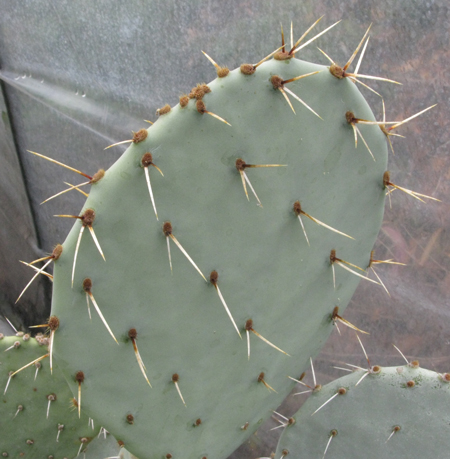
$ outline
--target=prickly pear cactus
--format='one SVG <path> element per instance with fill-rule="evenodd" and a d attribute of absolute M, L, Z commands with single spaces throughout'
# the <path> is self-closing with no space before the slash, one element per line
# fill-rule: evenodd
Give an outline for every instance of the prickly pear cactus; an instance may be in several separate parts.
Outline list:
<path fill-rule="evenodd" d="M 53 366 L 53 374 L 51 374 L 47 346 L 49 338 L 35 339 L 27 335 L 6 337 L 0 340 L 0 376 L 2 391 L 0 410 L 0 457 L 17 458 L 75 458 L 98 433 L 100 427 L 84 414 L 79 418 L 71 393 L 62 374 L 57 367 Z M 14 374 L 18 370 L 31 362 L 35 363 Z"/>
<path fill-rule="evenodd" d="M 199 84 L 174 107 L 164 106 L 158 112 L 160 119 L 150 128 L 134 133 L 132 145 L 112 168 L 87 177 L 92 191 L 79 215 L 69 215 L 77 220 L 66 241 L 48 257 L 36 276 L 54 261 L 54 293 L 46 359 L 59 363 L 72 390 L 72 403 L 115 434 L 124 456 L 124 445 L 140 457 L 225 457 L 267 418 L 293 386 L 286 374 L 299 374 L 324 343 L 336 320 L 347 324 L 341 315 L 358 281 L 375 262 L 370 252 L 380 224 L 386 191 L 401 190 L 420 200 L 430 197 L 394 185 L 387 169 L 386 137 L 403 122 L 393 122 L 391 128 L 373 122 L 374 117 L 354 83 L 356 75 L 334 63 L 329 67 L 306 63 L 284 49 L 258 64 L 245 64 L 232 72 L 216 65 L 218 78 L 209 84 Z M 324 451 L 332 447 L 339 430 L 332 429 Z M 5 382 L 8 388 L 28 367 Z M 363 375 L 369 379 L 382 371 L 373 369 Z M 347 395 L 348 389 L 343 386 L 332 395 Z M 47 410 L 56 401 L 48 398 Z M 392 435 L 403 429 L 396 425 Z"/>
<path fill-rule="evenodd" d="M 387 167 L 387 141 L 379 126 L 355 126 L 357 120 L 374 120 L 374 115 L 353 81 L 334 76 L 327 67 L 303 61 L 284 51 L 260 65 L 246 64 L 231 72 L 220 69 L 219 77 L 207 85 L 199 85 L 175 107 L 162 107 L 158 121 L 148 129 L 137 132 L 123 156 L 95 183 L 55 263 L 52 312 L 61 322 L 54 334 L 53 352 L 75 395 L 80 393 L 82 410 L 99 421 L 141 459 L 168 457 L 226 457 L 256 429 L 294 386 L 285 375 L 300 372 L 323 345 L 333 327 L 332 314 L 337 304 L 342 314 L 359 281 L 370 261 L 370 254 L 382 220 L 386 192 L 382 177 Z M 364 137 L 355 144 L 356 133 Z"/>
<path fill-rule="evenodd" d="M 314 392 L 290 421 L 280 438 L 275 457 L 304 458 L 347 458 L 386 459 L 396 457 L 416 457 L 445 456 L 449 448 L 449 421 L 448 406 L 450 398 L 450 375 L 438 373 L 418 367 L 417 361 L 408 365 L 397 367 L 381 367 L 376 365 L 365 371 L 360 370 L 331 382 L 318 391 Z"/>

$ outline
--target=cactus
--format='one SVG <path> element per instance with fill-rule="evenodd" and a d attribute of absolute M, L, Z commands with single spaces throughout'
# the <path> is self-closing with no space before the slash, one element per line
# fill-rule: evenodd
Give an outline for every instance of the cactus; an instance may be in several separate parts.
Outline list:
<path fill-rule="evenodd" d="M 280 55 L 259 65 L 245 65 L 191 91 L 191 99 L 182 98 L 178 106 L 161 108 L 156 124 L 135 134 L 131 146 L 91 189 L 90 194 L 55 263 L 52 312 L 61 322 L 54 336 L 54 355 L 75 394 L 81 388 L 82 408 L 124 442 L 127 448 L 139 457 L 161 457 L 169 453 L 176 457 L 224 456 L 232 452 L 278 406 L 294 385 L 284 375 L 302 370 L 322 346 L 334 326 L 330 316 L 339 301 L 342 314 L 356 287 L 359 276 L 340 268 L 365 269 L 382 220 L 385 197 L 383 178 L 388 157 L 385 136 L 378 126 L 360 126 L 359 131 L 365 138 L 355 146 L 354 119 L 349 120 L 350 111 L 360 119 L 375 120 L 363 97 L 350 79 L 337 79 L 325 67 Z M 299 104 L 291 93 L 309 106 Z M 284 96 L 293 98 L 289 105 Z"/>
<path fill-rule="evenodd" d="M 79 215 L 60 215 L 76 219 L 67 239 L 46 258 L 45 267 L 54 261 L 52 316 L 59 322 L 51 328 L 49 358 L 66 379 L 79 410 L 110 431 L 125 448 L 142 459 L 168 457 L 226 457 L 267 419 L 295 385 L 285 375 L 301 373 L 323 346 L 337 320 L 357 329 L 342 317 L 360 279 L 379 284 L 365 274 L 375 261 L 371 252 L 382 221 L 386 192 L 398 188 L 420 200 L 429 197 L 395 185 L 387 171 L 389 128 L 378 122 L 355 84 L 357 74 L 334 63 L 328 67 L 299 60 L 299 42 L 289 51 L 284 47 L 256 64 L 244 64 L 231 72 L 216 65 L 218 78 L 207 84 L 199 84 L 174 107 L 164 106 L 158 111 L 159 119 L 149 128 L 136 131 L 131 139 L 114 144 L 132 143 L 119 160 L 105 172 L 101 170 L 82 185 L 91 185 L 90 193 Z"/>
<path fill-rule="evenodd" d="M 385 459 L 395 457 L 423 457 L 445 455 L 449 445 L 448 438 L 448 406 L 450 394 L 450 374 L 441 374 L 418 367 L 418 361 L 398 367 L 381 367 L 377 365 L 370 366 L 367 370 L 360 370 L 331 382 L 312 394 L 298 412 L 287 421 L 283 421 L 286 425 L 278 445 L 275 457 L 310 458 L 349 458 Z"/>
<path fill-rule="evenodd" d="M 83 413 L 79 419 L 73 400 L 72 395 L 62 374 L 56 366 L 51 373 L 48 356 L 48 338 L 31 338 L 27 333 L 20 336 L 9 336 L 0 340 L 1 363 L 0 370 L 2 389 L 0 412 L 0 428 L 1 432 L 0 453 L 4 457 L 16 458 L 21 457 L 39 457 L 52 458 L 77 456 L 98 433 L 101 426 L 95 424 Z"/>

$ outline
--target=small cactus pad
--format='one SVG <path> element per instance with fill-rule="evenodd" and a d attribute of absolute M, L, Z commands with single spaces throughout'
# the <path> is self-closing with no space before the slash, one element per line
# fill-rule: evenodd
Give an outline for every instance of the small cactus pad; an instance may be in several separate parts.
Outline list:
<path fill-rule="evenodd" d="M 332 313 L 337 303 L 343 312 L 360 279 L 338 265 L 345 260 L 366 270 L 382 220 L 385 198 L 383 174 L 387 167 L 387 139 L 378 126 L 359 127 L 376 160 L 360 140 L 355 148 L 355 132 L 345 113 L 352 111 L 357 118 L 375 120 L 370 109 L 353 81 L 335 79 L 326 67 L 294 59 L 267 61 L 246 75 L 239 68 L 195 90 L 196 96 L 160 115 L 143 141 L 134 142 L 92 189 L 80 216 L 91 209 L 96 218 L 88 223 L 78 219 L 63 245 L 63 255 L 55 262 L 52 311 L 61 322 L 55 334 L 54 353 L 75 395 L 81 387 L 82 410 L 94 417 L 141 459 L 171 456 L 175 458 L 226 457 L 251 434 L 292 389 L 293 383 L 285 375 L 298 375 L 320 349 L 333 329 Z M 314 112 L 292 98 L 293 112 L 285 97 L 290 87 Z M 312 75 L 294 82 L 285 81 L 307 73 Z M 84 376 L 82 383 L 74 378 L 80 370 Z"/>
<path fill-rule="evenodd" d="M 10 374 L 48 353 L 47 346 L 47 338 L 36 339 L 24 334 L 22 337 L 11 336 L 0 339 L 0 383 L 2 392 L 0 410 L 0 457 L 7 457 L 11 459 L 28 458 L 75 458 L 97 434 L 100 426 L 95 426 L 87 416 L 83 415 L 79 418 L 73 403 L 72 395 L 62 374 L 57 367 L 53 366 L 53 374 L 51 374 L 48 356 L 19 372 L 10 378 Z"/>
<path fill-rule="evenodd" d="M 361 379 L 367 371 L 360 370 L 331 382 L 312 395 L 294 416 L 295 423 L 286 427 L 279 441 L 275 457 L 289 454 L 289 458 L 296 459 L 304 458 L 315 459 L 322 459 L 326 450 L 325 458 L 334 459 L 375 459 L 443 457 L 447 456 L 450 446 L 450 417 L 448 408 L 450 403 L 450 376 L 410 365 L 396 367 L 373 367 L 362 381 Z"/>

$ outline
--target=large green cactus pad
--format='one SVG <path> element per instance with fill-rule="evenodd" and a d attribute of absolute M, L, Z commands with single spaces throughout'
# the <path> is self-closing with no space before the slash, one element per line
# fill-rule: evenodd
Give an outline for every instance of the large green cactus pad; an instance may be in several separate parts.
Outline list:
<path fill-rule="evenodd" d="M 354 373 L 333 381 L 311 396 L 294 416 L 296 423 L 287 427 L 280 439 L 275 457 L 322 459 L 326 450 L 325 458 L 336 459 L 372 459 L 445 457 L 449 451 L 450 416 L 448 410 L 450 399 L 450 375 L 446 374 L 442 375 L 432 371 L 407 365 L 398 367 L 372 367 L 372 371 L 355 387 L 365 372 L 359 370 Z M 373 368 L 380 371 L 373 373 Z M 320 408 L 328 400 L 327 404 Z"/>
<path fill-rule="evenodd" d="M 208 84 L 211 91 L 202 97 L 207 110 L 226 120 L 231 126 L 205 112 L 199 114 L 194 98 L 186 107 L 176 106 L 148 129 L 148 138 L 131 146 L 92 188 L 81 215 L 88 209 L 95 210 L 93 229 L 107 261 L 103 260 L 88 230 L 84 231 L 79 248 L 73 286 L 71 282 L 75 249 L 83 223 L 77 221 L 63 245 L 65 250 L 55 264 L 52 311 L 61 321 L 55 335 L 54 354 L 76 394 L 75 373 L 82 371 L 82 409 L 96 418 L 141 459 L 166 456 L 190 458 L 226 456 L 242 443 L 281 402 L 294 385 L 285 375 L 299 373 L 323 345 L 333 327 L 330 315 L 337 304 L 343 312 L 360 279 L 336 264 L 336 285 L 334 289 L 330 252 L 334 248 L 337 257 L 366 269 L 382 219 L 385 195 L 383 176 L 387 161 L 386 137 L 376 125 L 359 128 L 375 157 L 375 162 L 361 140 L 355 149 L 354 131 L 345 114 L 351 110 L 357 118 L 374 120 L 372 112 L 353 82 L 333 77 L 326 67 L 294 59 L 284 61 L 272 60 L 260 65 L 252 75 L 245 75 L 238 69 Z M 287 85 L 323 118 L 321 119 L 293 98 L 294 114 L 279 89 L 274 88 L 270 78 L 275 74 L 285 80 L 316 71 L 321 72 Z M 163 229 L 163 223 L 170 221 L 174 235 L 207 279 L 214 269 L 220 275 L 216 285 L 206 282 Z M 259 206 L 248 184 L 248 201 L 236 163 L 239 158 L 251 165 L 284 165 L 266 168 L 244 169 L 263 206 Z M 353 240 L 319 225 L 302 215 L 310 246 L 292 206 L 299 200 L 304 212 L 338 230 L 352 236 Z M 164 177 L 151 164 L 148 168 L 159 221 L 155 216 L 141 161 L 145 153 L 151 151 L 153 164 L 162 170 Z M 89 289 L 116 339 L 116 343 L 91 303 L 92 320 L 89 316 L 83 282 L 88 277 L 93 283 Z M 279 352 L 250 331 L 251 356 L 248 360 L 245 325 L 252 318 L 253 330 L 290 355 Z M 136 328 L 136 341 L 152 389 L 141 373 L 128 331 Z M 243 338 L 239 337 L 219 297 L 219 289 Z M 167 240 L 171 248 L 173 274 L 169 266 Z"/>
<path fill-rule="evenodd" d="M 13 373 L 29 363 L 49 353 L 46 345 L 40 345 L 36 339 L 32 338 L 25 340 L 21 337 L 12 336 L 0 339 L 0 381 L 2 393 L 0 408 L 0 455 L 13 459 L 26 458 L 33 459 L 38 458 L 47 459 L 74 458 L 97 434 L 100 426 L 93 424 L 84 413 L 80 419 L 73 404 L 71 392 L 61 372 L 54 366 L 52 375 L 48 357 L 37 362 L 38 366 L 31 365 L 9 378 L 10 373 Z"/>

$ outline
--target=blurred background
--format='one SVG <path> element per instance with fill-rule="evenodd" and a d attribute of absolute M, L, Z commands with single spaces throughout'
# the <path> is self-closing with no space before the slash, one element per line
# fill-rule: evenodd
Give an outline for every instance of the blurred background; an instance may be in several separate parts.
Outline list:
<path fill-rule="evenodd" d="M 198 83 L 215 79 L 215 69 L 200 52 L 205 51 L 218 63 L 232 69 L 245 62 L 256 62 L 280 45 L 280 23 L 288 39 L 292 20 L 295 40 L 317 19 L 324 15 L 317 32 L 342 19 L 339 25 L 297 54 L 298 58 L 328 65 L 328 61 L 316 47 L 323 49 L 336 63 L 345 64 L 371 23 L 370 40 L 359 73 L 399 80 L 402 86 L 383 82 L 365 81 L 385 99 L 387 120 L 402 120 L 436 103 L 436 107 L 394 131 L 406 138 L 391 137 L 396 155 L 390 153 L 391 180 L 398 185 L 442 200 L 423 203 L 399 191 L 392 193 L 392 209 L 387 202 L 384 221 L 375 249 L 375 259 L 393 259 L 407 266 L 381 264 L 374 267 L 391 294 L 370 283 L 362 281 L 344 317 L 370 334 L 362 337 L 371 364 L 399 365 L 405 362 L 393 345 L 399 347 L 408 360 L 419 359 L 421 366 L 440 372 L 450 371 L 450 314 L 448 300 L 450 289 L 450 180 L 450 126 L 450 6 L 445 0 L 316 0 L 312 1 L 238 0 L 194 0 L 187 2 L 172 0 L 107 0 L 25 0 L 18 2 L 0 0 L 0 114 L 0 316 L 6 316 L 18 330 L 46 320 L 50 312 L 51 284 L 41 275 L 16 306 L 15 300 L 34 273 L 18 260 L 32 261 L 52 251 L 54 244 L 63 242 L 73 222 L 52 216 L 61 213 L 78 213 L 85 198 L 74 191 L 40 206 L 41 201 L 61 190 L 64 182 L 73 182 L 75 174 L 26 152 L 32 149 L 92 175 L 101 167 L 107 169 L 126 147 L 104 151 L 105 146 L 124 139 L 156 119 L 156 108 L 178 104 L 178 97 Z M 344 373 L 333 368 L 346 362 L 367 367 L 366 359 L 353 331 L 340 324 L 341 336 L 335 331 L 314 364 L 317 380 L 321 385 Z M 279 424 L 272 418 L 233 455 L 234 459 L 270 456 L 281 430 L 270 430 Z M 299 408 L 305 396 L 289 396 L 279 411 L 289 417 Z M 381 98 L 360 85 L 378 120 L 383 116 Z M 311 371 L 304 380 L 312 385 Z M 0 322 L 0 332 L 8 326 Z"/>

